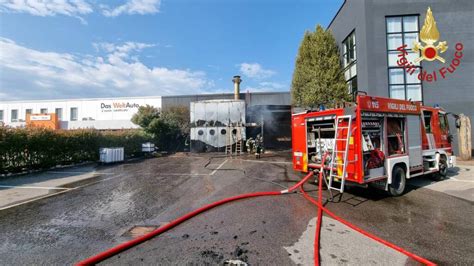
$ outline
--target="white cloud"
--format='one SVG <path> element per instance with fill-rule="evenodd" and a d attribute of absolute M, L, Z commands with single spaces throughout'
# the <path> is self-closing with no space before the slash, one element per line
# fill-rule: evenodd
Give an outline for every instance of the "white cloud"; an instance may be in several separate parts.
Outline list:
<path fill-rule="evenodd" d="M 288 87 L 284 85 L 284 84 L 276 82 L 261 82 L 259 83 L 260 87 L 266 87 L 274 89 L 282 89 L 286 87 Z"/>
<path fill-rule="evenodd" d="M 242 74 L 250 78 L 263 79 L 273 76 L 276 72 L 272 70 L 264 69 L 260 64 L 256 63 L 242 63 L 238 65 Z"/>
<path fill-rule="evenodd" d="M 123 14 L 130 14 L 128 15 L 137 14 L 143 15 L 146 14 L 153 14 L 158 13 L 160 8 L 161 0 L 128 0 L 122 5 L 118 6 L 114 8 L 110 8 L 106 5 L 102 5 L 104 15 L 110 17 L 114 17 Z"/>
<path fill-rule="evenodd" d="M 80 19 L 83 24 L 87 23 L 81 16 L 94 12 L 94 9 L 101 9 L 104 16 L 113 17 L 125 14 L 131 15 L 136 14 L 142 15 L 149 14 L 154 14 L 160 11 L 161 0 L 127 0 L 121 5 L 114 7 L 102 4 L 91 4 L 91 1 L 83 0 L 0 0 L 0 12 L 25 13 L 37 16 L 49 16 L 62 15 L 74 17 Z"/>
<path fill-rule="evenodd" d="M 150 44 L 135 42 L 126 42 L 122 45 L 118 45 L 111 43 L 105 42 L 101 42 L 103 43 L 93 43 L 93 45 L 97 51 L 103 50 L 108 53 L 109 53 L 109 59 L 112 58 L 119 57 L 117 58 L 128 59 L 130 58 L 130 53 L 133 52 L 138 52 L 146 48 L 154 47 L 156 45 L 154 44 Z"/>
<path fill-rule="evenodd" d="M 244 87 L 244 91 L 257 92 L 266 92 L 283 91 L 287 91 L 289 90 L 289 86 L 286 85 L 278 82 L 261 82 L 256 86 L 250 86 Z"/>
<path fill-rule="evenodd" d="M 80 15 L 84 15 L 94 12 L 90 4 L 83 0 L 0 0 L 0 11 L 3 12 L 28 13 L 32 15 L 39 16 L 49 16 L 62 15 L 74 17 L 79 18 L 85 24 L 85 20 L 80 17 Z"/>
<path fill-rule="evenodd" d="M 154 45 L 149 44 L 129 42 L 122 45 L 118 45 L 107 43 L 95 44 L 96 48 L 106 52 L 103 56 L 81 55 L 75 55 L 68 53 L 45 52 L 32 49 L 22 46 L 9 39 L 0 38 L 0 93 L 2 100 L 13 99 L 33 99 L 125 96 L 162 95 L 200 93 L 213 86 L 213 82 L 207 78 L 205 73 L 201 71 L 194 71 L 187 69 L 172 69 L 164 67 L 149 67 L 139 61 L 139 59 L 132 54 Z"/>

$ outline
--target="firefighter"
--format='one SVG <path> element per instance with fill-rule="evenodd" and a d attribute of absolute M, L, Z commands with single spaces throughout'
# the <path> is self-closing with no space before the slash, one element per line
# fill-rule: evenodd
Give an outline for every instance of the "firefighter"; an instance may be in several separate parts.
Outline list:
<path fill-rule="evenodd" d="M 255 155 L 257 159 L 259 159 L 264 151 L 263 142 L 263 137 L 259 134 L 258 134 L 255 140 Z"/>
<path fill-rule="evenodd" d="M 253 153 L 255 145 L 255 141 L 254 139 L 250 137 L 251 138 L 247 139 L 246 143 L 246 147 L 247 151 L 249 154 Z"/>

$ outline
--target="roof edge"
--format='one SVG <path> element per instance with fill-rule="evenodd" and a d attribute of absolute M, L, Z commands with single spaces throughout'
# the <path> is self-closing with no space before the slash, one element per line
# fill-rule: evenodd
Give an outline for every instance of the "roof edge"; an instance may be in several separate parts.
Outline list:
<path fill-rule="evenodd" d="M 13 103 L 34 102 L 55 102 L 76 101 L 86 101 L 107 100 L 124 100 L 128 99 L 132 100 L 137 99 L 156 99 L 164 97 L 162 96 L 131 96 L 129 97 L 125 96 L 122 96 L 118 97 L 108 97 L 98 98 L 100 97 L 94 98 L 73 98 L 51 99 L 32 99 L 18 100 L 14 100 L 0 101 L 0 104 Z"/>
<path fill-rule="evenodd" d="M 326 30 L 328 30 L 336 18 L 337 17 L 344 6 L 346 4 L 347 0 L 343 0 L 345 1 L 343 2 L 333 18 L 332 19 L 326 28 Z"/>

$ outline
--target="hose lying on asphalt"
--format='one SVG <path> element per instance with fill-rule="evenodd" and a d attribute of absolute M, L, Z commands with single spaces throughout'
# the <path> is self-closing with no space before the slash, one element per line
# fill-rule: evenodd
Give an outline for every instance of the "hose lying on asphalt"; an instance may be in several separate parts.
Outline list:
<path fill-rule="evenodd" d="M 285 190 L 279 191 L 259 192 L 244 194 L 228 198 L 215 202 L 195 210 L 178 218 L 163 226 L 151 232 L 144 235 L 118 245 L 110 249 L 100 253 L 78 263 L 77 265 L 93 265 L 98 263 L 108 258 L 159 235 L 164 232 L 201 213 L 223 204 L 234 201 L 246 198 L 258 197 L 263 196 L 272 196 L 284 194 L 292 192 L 304 183 L 311 177 L 313 176 L 313 172 L 308 173 L 304 178 L 291 188 Z"/>
<path fill-rule="evenodd" d="M 320 171 L 319 178 L 319 182 L 318 201 L 311 198 L 303 188 L 304 183 L 313 176 L 313 172 L 311 170 L 303 179 L 293 186 L 287 189 L 280 191 L 276 191 L 258 192 L 239 195 L 224 199 L 207 205 L 188 213 L 153 231 L 144 235 L 118 245 L 112 248 L 77 263 L 77 265 L 94 265 L 106 259 L 159 235 L 197 215 L 220 205 L 241 199 L 265 196 L 275 196 L 293 192 L 299 187 L 305 198 L 309 200 L 318 207 L 318 216 L 314 247 L 314 262 L 316 266 L 319 266 L 319 245 L 322 214 L 323 211 L 335 219 L 355 230 L 381 243 L 406 255 L 426 265 L 437 265 L 427 260 L 409 252 L 389 242 L 379 238 L 355 226 L 332 213 L 322 205 L 322 183 L 323 171 Z"/>
<path fill-rule="evenodd" d="M 428 260 L 410 252 L 394 244 L 380 238 L 354 225 L 340 217 L 336 215 L 323 206 L 322 201 L 322 189 L 323 175 L 324 171 L 322 169 L 319 173 L 318 192 L 318 201 L 314 200 L 304 189 L 302 184 L 299 188 L 305 198 L 318 207 L 317 220 L 316 230 L 315 234 L 314 251 L 314 265 L 319 266 L 320 262 L 319 256 L 320 244 L 320 235 L 321 229 L 322 215 L 323 211 L 336 220 L 340 222 L 354 230 L 370 238 L 411 258 L 417 261 L 426 265 L 436 265 L 436 264 Z M 326 155 L 322 159 L 321 165 L 324 165 L 325 161 Z"/>

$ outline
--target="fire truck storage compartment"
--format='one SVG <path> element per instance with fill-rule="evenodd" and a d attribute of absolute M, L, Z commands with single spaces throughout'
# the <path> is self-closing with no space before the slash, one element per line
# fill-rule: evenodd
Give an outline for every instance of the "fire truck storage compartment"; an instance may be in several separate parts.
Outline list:
<path fill-rule="evenodd" d="M 362 121 L 361 130 L 364 176 L 365 181 L 370 181 L 370 179 L 375 178 L 382 177 L 387 175 L 387 169 L 385 169 L 385 159 L 388 157 L 403 155 L 407 155 L 406 142 L 406 116 L 401 114 L 387 113 L 384 114 L 380 113 L 362 112 Z M 413 118 L 410 118 L 410 126 L 414 127 Z M 416 138 L 414 141 L 413 148 L 416 148 Z M 419 125 L 419 117 L 418 119 L 418 127 Z"/>
<path fill-rule="evenodd" d="M 307 119 L 306 123 L 307 137 L 307 152 L 309 161 L 315 163 L 321 163 L 322 156 L 327 150 L 332 150 L 334 146 L 335 126 L 335 116 L 326 116 L 322 117 L 318 117 L 312 118 Z"/>
<path fill-rule="evenodd" d="M 384 157 L 379 154 L 383 154 L 384 146 L 383 148 L 384 126 L 384 117 L 371 116 L 370 114 L 365 114 L 367 115 L 362 116 L 362 146 L 364 175 L 366 180 L 370 178 L 377 178 L 385 175 L 384 166 Z"/>
<path fill-rule="evenodd" d="M 418 115 L 407 115 L 407 124 L 408 148 L 410 169 L 417 168 L 421 168 L 423 165 L 422 147 L 421 124 L 421 117 Z"/>
<path fill-rule="evenodd" d="M 421 125 L 419 115 L 408 115 L 389 113 L 384 114 L 365 112 L 362 115 L 362 147 L 364 171 L 365 180 L 373 178 L 385 176 L 387 173 L 384 167 L 384 161 L 386 157 L 390 157 L 404 155 L 409 155 L 409 168 L 415 170 L 423 165 L 420 129 Z M 386 137 L 386 143 L 384 140 Z"/>
<path fill-rule="evenodd" d="M 389 115 L 387 118 L 387 146 L 388 156 L 404 155 L 406 154 L 405 139 L 405 117 L 403 116 L 394 117 Z"/>

